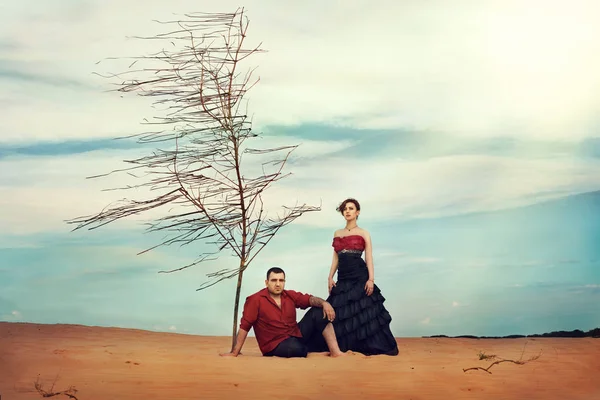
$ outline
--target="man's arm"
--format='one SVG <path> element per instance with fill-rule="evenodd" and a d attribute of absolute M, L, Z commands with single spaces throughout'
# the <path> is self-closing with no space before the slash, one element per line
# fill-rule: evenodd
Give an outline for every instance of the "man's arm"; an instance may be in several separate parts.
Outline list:
<path fill-rule="evenodd" d="M 248 334 L 248 331 L 241 328 L 240 328 L 236 337 L 236 342 L 234 347 L 231 352 L 226 355 L 229 355 L 237 357 L 240 353 L 244 343 Z"/>
<path fill-rule="evenodd" d="M 310 295 L 309 299 L 309 303 L 311 307 L 323 307 L 323 304 L 328 302 L 318 297 L 311 295 Z"/>
<path fill-rule="evenodd" d="M 241 320 L 240 327 L 237 334 L 235 344 L 232 349 L 231 352 L 227 353 L 221 354 L 221 356 L 232 356 L 237 357 L 240 353 L 249 331 L 252 327 L 256 321 L 258 317 L 258 310 L 257 299 L 248 297 L 245 302 Z"/>
<path fill-rule="evenodd" d="M 318 297 L 311 295 L 309 298 L 309 302 L 310 306 L 315 307 L 323 308 L 323 318 L 327 318 L 330 322 L 334 320 L 335 318 L 335 312 L 331 304 L 324 300 Z"/>

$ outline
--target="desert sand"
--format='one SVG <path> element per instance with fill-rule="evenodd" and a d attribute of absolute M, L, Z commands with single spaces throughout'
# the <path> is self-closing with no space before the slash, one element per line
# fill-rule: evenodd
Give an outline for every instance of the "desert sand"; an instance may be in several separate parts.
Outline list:
<path fill-rule="evenodd" d="M 397 338 L 401 354 L 395 357 L 354 354 L 334 359 L 324 354 L 311 354 L 305 359 L 262 358 L 254 338 L 249 337 L 243 349 L 243 355 L 237 358 L 222 358 L 219 353 L 229 351 L 230 337 L 211 337 L 116 328 L 0 322 L 0 395 L 2 400 L 41 399 L 42 395 L 34 387 L 36 380 L 47 393 L 66 391 L 72 385 L 78 392 L 71 392 L 78 400 L 111 399 L 262 399 L 273 397 L 283 399 L 503 399 L 553 399 L 586 400 L 600 399 L 600 339 L 582 338 L 457 339 L 453 338 Z M 538 359 L 521 364 L 505 362 L 494 365 L 488 370 L 462 370 L 471 367 L 487 367 L 498 359 L 526 360 L 538 355 Z M 501 358 L 480 360 L 479 352 Z M 68 399 L 67 395 L 58 395 L 52 399 Z"/>

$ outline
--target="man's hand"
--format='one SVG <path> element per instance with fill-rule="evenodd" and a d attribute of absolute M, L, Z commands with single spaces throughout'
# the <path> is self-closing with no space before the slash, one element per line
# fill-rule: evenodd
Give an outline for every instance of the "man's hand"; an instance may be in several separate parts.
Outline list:
<path fill-rule="evenodd" d="M 227 353 L 220 353 L 220 356 L 223 357 L 237 357 L 237 354 L 232 353 L 234 352 L 231 352 Z"/>
<path fill-rule="evenodd" d="M 323 310 L 323 318 L 327 318 L 331 323 L 335 318 L 335 312 L 333 308 L 330 303 L 326 302 L 324 302 L 322 306 Z"/>

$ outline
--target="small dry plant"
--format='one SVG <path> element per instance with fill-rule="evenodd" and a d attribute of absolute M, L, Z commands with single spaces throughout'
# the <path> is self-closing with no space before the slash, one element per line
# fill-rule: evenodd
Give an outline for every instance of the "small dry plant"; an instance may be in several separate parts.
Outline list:
<path fill-rule="evenodd" d="M 478 354 L 479 360 L 491 360 L 497 358 L 497 356 L 492 354 L 493 355 L 488 355 L 481 351 Z"/>
<path fill-rule="evenodd" d="M 39 374 L 35 382 L 34 381 L 34 386 L 37 392 L 44 398 L 57 396 L 62 395 L 66 396 L 72 399 L 78 400 L 75 394 L 79 391 L 73 386 L 69 386 L 66 390 L 54 392 L 54 387 L 58 378 L 58 374 L 49 390 L 44 390 L 43 385 L 40 379 Z"/>
<path fill-rule="evenodd" d="M 520 357 L 518 360 L 504 359 L 500 358 L 495 355 L 487 355 L 483 352 L 481 350 L 478 354 L 479 360 L 489 360 L 498 359 L 491 363 L 487 368 L 479 367 L 472 367 L 463 369 L 463 373 L 470 370 L 481 370 L 491 374 L 493 373 L 490 370 L 493 366 L 501 363 L 508 362 L 513 363 L 518 365 L 522 365 L 528 362 L 536 360 L 541 356 L 541 351 L 538 355 L 533 356 L 526 360 L 522 360 L 527 343 L 527 341 L 524 346 Z"/>

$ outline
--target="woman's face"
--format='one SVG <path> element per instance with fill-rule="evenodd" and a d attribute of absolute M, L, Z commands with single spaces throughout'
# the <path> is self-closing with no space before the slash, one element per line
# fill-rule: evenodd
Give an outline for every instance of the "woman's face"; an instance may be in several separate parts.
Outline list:
<path fill-rule="evenodd" d="M 349 221 L 353 220 L 357 218 L 360 212 L 361 211 L 358 211 L 354 203 L 350 202 L 347 202 L 343 210 L 343 214 L 345 219 Z"/>

